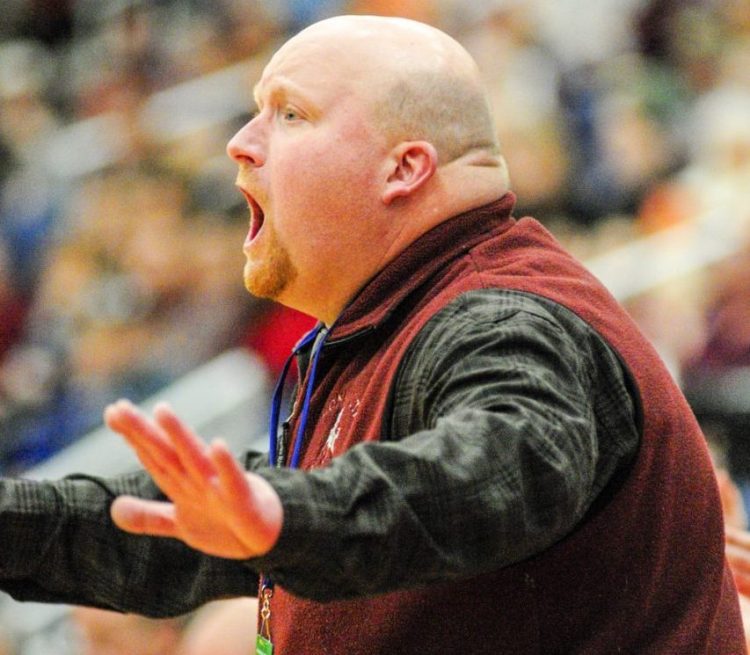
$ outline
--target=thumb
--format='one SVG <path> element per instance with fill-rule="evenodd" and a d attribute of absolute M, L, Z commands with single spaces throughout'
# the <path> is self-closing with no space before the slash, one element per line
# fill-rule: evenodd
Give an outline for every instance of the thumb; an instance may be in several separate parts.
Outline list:
<path fill-rule="evenodd" d="M 120 529 L 137 534 L 146 534 L 154 536 L 176 536 L 174 505 L 168 502 L 149 501 L 129 496 L 120 496 L 114 500 L 110 509 L 110 515 L 114 522 Z"/>

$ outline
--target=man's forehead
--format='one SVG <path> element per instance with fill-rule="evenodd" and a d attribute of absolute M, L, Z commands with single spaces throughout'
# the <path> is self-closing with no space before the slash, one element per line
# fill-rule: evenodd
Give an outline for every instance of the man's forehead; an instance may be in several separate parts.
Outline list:
<path fill-rule="evenodd" d="M 360 56 L 373 48 L 370 40 L 352 38 L 347 34 L 339 34 L 335 37 L 322 30 L 308 31 L 306 30 L 292 38 L 281 46 L 271 58 L 265 67 L 263 75 L 269 75 L 279 70 L 283 71 L 296 70 L 301 68 L 305 70 L 321 67 L 325 70 L 344 67 L 352 60 L 347 55 L 355 54 Z"/>
<path fill-rule="evenodd" d="M 310 86 L 314 87 L 319 83 L 326 87 L 352 80 L 357 71 L 367 66 L 366 57 L 362 54 L 363 48 L 359 47 L 352 48 L 343 39 L 336 42 L 313 40 L 308 38 L 296 40 L 299 35 L 282 46 L 272 57 L 253 88 L 254 98 L 278 88 L 291 89 Z M 377 67 L 373 64 L 373 72 Z"/>
<path fill-rule="evenodd" d="M 267 64 L 260 82 L 280 70 L 304 70 L 308 76 L 318 67 L 328 76 L 376 77 L 380 73 L 405 74 L 411 69 L 423 69 L 450 70 L 473 77 L 478 72 L 474 61 L 464 48 L 448 35 L 431 26 L 408 19 L 370 16 L 340 16 L 318 22 L 306 28 L 283 44 Z"/>
<path fill-rule="evenodd" d="M 341 16 L 319 22 L 308 27 L 284 43 L 270 59 L 253 91 L 257 102 L 259 95 L 267 95 L 272 87 L 279 86 L 287 87 L 290 82 L 298 84 L 299 88 L 316 92 L 362 85 L 372 91 L 375 86 L 410 74 L 416 70 L 451 71 L 474 79 L 477 73 L 474 62 L 462 47 L 447 35 L 430 26 L 405 19 L 359 16 Z"/>

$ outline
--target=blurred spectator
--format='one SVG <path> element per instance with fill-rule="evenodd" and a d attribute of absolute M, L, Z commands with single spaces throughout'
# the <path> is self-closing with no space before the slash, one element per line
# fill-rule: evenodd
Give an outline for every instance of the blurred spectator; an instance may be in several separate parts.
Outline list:
<path fill-rule="evenodd" d="M 411 0 L 408 4 L 397 0 L 350 0 L 345 3 L 338 2 L 341 10 L 336 13 L 393 16 L 402 17 L 434 25 L 438 24 L 440 20 L 439 4 L 431 0 Z M 325 2 L 318 2 L 321 6 L 329 5 L 326 9 L 330 15 L 331 6 L 337 3 Z M 307 23 L 312 22 L 308 19 Z"/>
<path fill-rule="evenodd" d="M 246 226 L 236 226 L 210 214 L 191 214 L 189 187 L 180 176 L 157 168 L 146 170 L 126 170 L 88 180 L 71 206 L 67 232 L 47 256 L 22 343 L 17 344 L 0 365 L 0 400 L 5 402 L 5 416 L 0 416 L 0 427 L 7 436 L 1 445 L 6 467 L 36 463 L 100 422 L 101 407 L 123 394 L 141 400 L 241 338 L 251 303 L 237 274 L 242 262 L 241 245 Z"/>
<path fill-rule="evenodd" d="M 0 126 L 0 134 L 6 147 L 17 161 L 17 165 L 39 163 L 38 158 L 39 149 L 45 138 L 59 126 L 58 118 L 48 104 L 44 95 L 51 71 L 46 51 L 38 43 L 28 40 L 15 40 L 0 43 Z"/>
<path fill-rule="evenodd" d="M 73 628 L 74 654 L 79 655 L 247 655 L 254 651 L 257 619 L 257 598 L 246 597 L 222 600 L 209 603 L 190 614 L 174 618 L 156 619 L 87 607 L 72 607 L 70 614 L 70 622 Z M 0 649 L 0 655 L 6 654 Z"/>
<path fill-rule="evenodd" d="M 4 242 L 0 241 L 0 315 L 2 319 L 0 323 L 0 362 L 5 353 L 20 336 L 25 316 L 26 307 L 22 297 L 16 288 L 11 269 L 10 260 Z"/>
<path fill-rule="evenodd" d="M 726 450 L 721 430 L 709 425 L 707 435 L 715 465 L 718 485 L 724 516 L 726 535 L 726 553 L 738 590 L 747 646 L 750 648 L 750 535 L 747 531 L 747 514 L 741 493 L 726 468 Z"/>
<path fill-rule="evenodd" d="M 47 175 L 39 159 L 39 152 L 44 151 L 46 141 L 59 125 L 58 118 L 42 96 L 46 78 L 44 50 L 39 45 L 29 41 L 11 41 L 0 45 L 0 141 L 8 154 L 0 180 L 0 241 L 5 244 L 14 291 L 25 300 L 32 292 L 39 272 L 40 254 L 50 237 L 59 208 L 54 183 Z"/>
<path fill-rule="evenodd" d="M 99 609 L 84 607 L 74 607 L 71 612 L 71 619 L 78 635 L 80 646 L 79 655 L 177 655 L 184 619 L 152 619 L 132 614 L 123 614 Z"/>
<path fill-rule="evenodd" d="M 726 434 L 721 426 L 704 421 L 703 427 L 706 435 L 715 469 L 722 508 L 724 516 L 726 539 L 726 554 L 739 594 L 739 603 L 743 621 L 746 644 L 750 649 L 750 533 L 747 532 L 748 518 L 745 504 L 740 490 L 727 470 L 727 451 Z"/>
<path fill-rule="evenodd" d="M 731 28 L 722 15 L 722 8 L 728 4 L 725 0 L 714 2 L 710 0 L 653 0 L 646 4 L 638 17 L 637 34 L 642 52 L 649 57 L 664 63 L 680 74 L 692 90 L 699 93 L 713 87 L 726 31 Z"/>
<path fill-rule="evenodd" d="M 20 35 L 37 40 L 49 47 L 53 47 L 66 43 L 74 36 L 74 0 L 26 0 L 17 28 Z"/>
<path fill-rule="evenodd" d="M 702 348 L 695 357 L 685 363 L 684 384 L 686 394 L 699 419 L 719 424 L 726 434 L 726 469 L 742 490 L 746 505 L 750 502 L 750 240 L 747 246 L 723 265 L 714 270 L 711 280 L 711 291 L 706 306 L 706 335 Z"/>
<path fill-rule="evenodd" d="M 704 348 L 698 359 L 691 364 L 704 372 L 719 371 L 742 367 L 750 367 L 750 241 L 743 249 L 714 272 L 715 284 L 708 308 L 707 321 L 708 329 Z"/>
<path fill-rule="evenodd" d="M 143 101 L 152 93 L 176 80 L 175 68 L 159 32 L 158 15 L 155 9 L 147 3 L 127 2 L 123 4 L 103 3 L 101 10 L 101 21 L 97 34 L 84 42 L 79 50 L 72 53 L 77 76 L 75 113 L 80 117 L 89 116 L 107 111 L 137 111 Z M 89 66 L 92 56 L 96 57 L 99 63 L 96 67 Z"/>
<path fill-rule="evenodd" d="M 726 529 L 726 538 L 727 544 L 726 549 L 727 559 L 732 570 L 739 593 L 739 598 L 745 633 L 745 638 L 748 649 L 750 649 L 750 533 L 745 529 L 741 529 L 728 525 Z"/>
<path fill-rule="evenodd" d="M 460 25 L 459 38 L 477 61 L 488 86 L 491 105 L 500 130 L 499 139 L 513 176 L 512 182 L 519 199 L 519 212 L 548 214 L 558 208 L 565 193 L 564 186 L 569 174 L 570 156 L 566 149 L 566 128 L 561 118 L 559 97 L 560 69 L 552 51 L 542 42 L 536 29 L 533 3 L 513 1 L 479 3 L 470 18 L 454 18 Z"/>
<path fill-rule="evenodd" d="M 338 13 L 347 13 L 343 10 L 346 5 L 345 0 L 282 0 L 278 4 L 284 23 L 286 32 L 292 34 L 302 29 L 309 24 Z"/>
<path fill-rule="evenodd" d="M 246 655 L 255 652 L 255 646 L 258 603 L 256 598 L 238 598 L 212 602 L 197 610 L 184 631 L 179 650 L 179 655 Z"/>
<path fill-rule="evenodd" d="M 275 377 L 280 374 L 284 364 L 294 346 L 303 334 L 312 329 L 316 322 L 312 317 L 295 310 L 290 309 L 280 305 L 272 304 L 249 325 L 243 343 L 252 350 L 259 354 L 271 373 Z"/>
<path fill-rule="evenodd" d="M 636 214 L 638 229 L 649 234 L 668 227 L 685 226 L 679 246 L 686 252 L 701 250 L 708 239 L 729 251 L 750 239 L 750 200 L 746 190 L 750 181 L 750 82 L 745 64 L 750 56 L 750 35 L 745 4 L 727 0 L 719 2 L 692 1 L 687 3 L 660 0 L 649 4 L 640 25 L 642 47 L 650 59 L 672 69 L 672 76 L 683 84 L 679 104 L 685 106 L 683 119 L 674 121 L 673 137 L 682 142 L 683 163 L 680 169 L 667 176 L 654 178 L 644 193 Z M 715 417 L 721 403 L 719 377 L 743 364 L 743 335 L 746 331 L 741 310 L 747 294 L 743 261 L 748 255 L 740 255 L 712 271 L 702 270 L 659 289 L 638 300 L 633 313 L 670 360 L 697 412 Z M 743 446 L 749 413 L 732 431 L 737 435 L 730 438 L 729 468 L 744 490 L 750 475 L 750 446 Z M 734 409 L 724 418 L 733 425 L 739 419 Z"/>

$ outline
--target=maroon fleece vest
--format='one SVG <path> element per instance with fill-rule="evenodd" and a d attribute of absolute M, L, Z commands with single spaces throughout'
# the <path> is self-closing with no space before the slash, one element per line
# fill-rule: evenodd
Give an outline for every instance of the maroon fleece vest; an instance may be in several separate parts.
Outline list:
<path fill-rule="evenodd" d="M 397 367 L 407 347 L 429 318 L 464 291 L 485 288 L 504 288 L 534 293 L 564 305 L 593 327 L 619 354 L 635 378 L 643 405 L 644 423 L 641 447 L 629 476 L 613 497 L 560 542 L 528 560 L 476 578 L 357 600 L 320 603 L 297 598 L 278 586 L 272 602 L 272 631 L 277 654 L 286 655 L 459 654 L 598 654 L 729 655 L 745 653 L 736 592 L 723 555 L 723 528 L 718 493 L 703 437 L 687 404 L 655 352 L 626 313 L 596 279 L 562 249 L 536 220 L 510 218 L 514 200 L 511 193 L 495 203 L 459 216 L 431 230 L 370 281 L 337 322 L 321 355 L 301 467 L 320 467 L 359 441 L 380 439 L 388 395 Z"/>

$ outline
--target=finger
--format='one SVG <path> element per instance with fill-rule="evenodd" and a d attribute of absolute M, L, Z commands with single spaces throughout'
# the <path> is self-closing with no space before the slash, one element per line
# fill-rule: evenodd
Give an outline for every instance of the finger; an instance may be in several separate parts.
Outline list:
<path fill-rule="evenodd" d="M 160 434 L 158 428 L 154 426 L 128 401 L 119 401 L 105 410 L 105 419 L 109 427 L 121 434 L 134 451 L 139 460 L 151 475 L 161 490 L 173 500 L 190 495 L 195 496 L 197 492 L 184 474 L 184 470 L 181 463 L 169 441 Z"/>
<path fill-rule="evenodd" d="M 126 400 L 120 400 L 105 409 L 104 416 L 105 421 L 109 427 L 120 434 L 135 450 L 147 452 L 151 458 L 161 461 L 163 467 L 173 467 L 181 464 L 172 445 L 158 426 L 153 423 L 146 417 L 130 402 Z"/>
<path fill-rule="evenodd" d="M 141 463 L 151 476 L 153 480 L 159 488 L 168 498 L 174 502 L 186 502 L 195 501 L 195 499 L 202 496 L 201 492 L 196 492 L 193 484 L 182 475 L 172 469 L 165 468 L 159 460 L 153 458 L 146 452 L 141 450 L 135 449 L 136 455 Z"/>
<path fill-rule="evenodd" d="M 250 488 L 244 471 L 231 453 L 223 440 L 217 439 L 210 446 L 209 453 L 212 463 L 218 477 L 220 495 L 227 501 L 247 509 L 247 502 L 250 496 Z"/>
<path fill-rule="evenodd" d="M 269 551 L 277 541 L 283 524 L 283 508 L 278 494 L 266 480 L 259 476 L 245 473 L 231 453 L 224 442 L 218 440 L 211 444 L 210 454 L 215 464 L 219 477 L 218 491 L 221 499 L 236 517 L 234 524 L 234 531 L 240 541 L 249 548 L 253 555 L 261 555 Z"/>
<path fill-rule="evenodd" d="M 134 404 L 126 399 L 120 399 L 106 407 L 104 413 L 104 419 L 106 424 L 114 430 L 129 432 L 140 429 L 140 423 L 143 419 L 142 415 Z"/>
<path fill-rule="evenodd" d="M 172 503 L 145 500 L 129 496 L 119 496 L 112 504 L 110 511 L 111 516 L 116 525 L 120 528 L 131 533 L 155 536 L 173 537 L 177 536 L 174 507 Z"/>
<path fill-rule="evenodd" d="M 166 403 L 160 403 L 154 407 L 154 417 L 157 424 L 169 438 L 175 450 L 183 465 L 189 474 L 202 481 L 208 480 L 216 475 L 214 467 L 206 453 L 207 447 L 204 441 L 181 421 Z"/>

